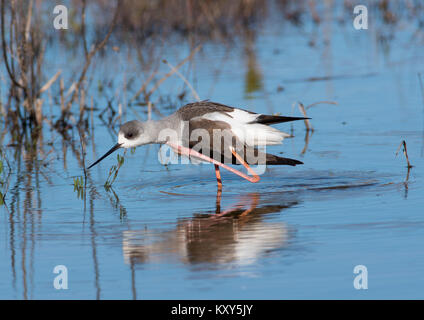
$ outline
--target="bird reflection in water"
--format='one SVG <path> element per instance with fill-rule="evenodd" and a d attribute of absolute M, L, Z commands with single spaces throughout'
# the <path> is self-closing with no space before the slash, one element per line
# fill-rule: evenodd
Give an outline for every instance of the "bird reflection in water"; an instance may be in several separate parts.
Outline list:
<path fill-rule="evenodd" d="M 205 263 L 211 266 L 221 266 L 227 264 L 246 265 L 251 264 L 271 251 L 283 248 L 288 245 L 291 233 L 289 228 L 284 222 L 266 221 L 265 215 L 278 212 L 297 204 L 297 201 L 289 200 L 283 202 L 279 199 L 278 204 L 266 205 L 260 205 L 260 194 L 254 193 L 245 195 L 230 209 L 221 212 L 221 196 L 218 192 L 216 203 L 216 213 L 195 214 L 191 219 L 182 219 L 177 222 L 176 228 L 162 232 L 146 230 L 128 230 L 123 233 L 123 250 L 125 262 L 131 264 L 153 263 L 171 259 L 180 261 L 186 264 L 198 264 Z"/>

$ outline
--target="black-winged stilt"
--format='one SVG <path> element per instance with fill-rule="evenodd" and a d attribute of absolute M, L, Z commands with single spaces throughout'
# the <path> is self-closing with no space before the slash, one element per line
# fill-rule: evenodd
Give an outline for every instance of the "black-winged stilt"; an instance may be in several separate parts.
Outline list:
<path fill-rule="evenodd" d="M 284 138 L 290 136 L 268 125 L 279 123 L 307 119 L 302 117 L 290 117 L 275 115 L 265 115 L 208 101 L 202 101 L 185 105 L 171 115 L 161 120 L 151 120 L 144 122 L 136 120 L 127 122 L 121 126 L 118 136 L 118 142 L 104 155 L 87 168 L 92 167 L 119 148 L 130 148 L 142 145 L 155 143 L 168 145 L 178 154 L 204 161 L 214 164 L 219 189 L 222 185 L 219 167 L 226 169 L 238 175 L 251 182 L 259 182 L 259 177 L 250 166 L 259 164 L 272 165 L 289 165 L 293 166 L 304 163 L 297 160 L 277 156 L 260 151 L 258 147 L 270 145 L 281 144 Z M 250 177 L 242 172 L 228 166 L 226 164 L 242 164 L 253 177 Z"/>

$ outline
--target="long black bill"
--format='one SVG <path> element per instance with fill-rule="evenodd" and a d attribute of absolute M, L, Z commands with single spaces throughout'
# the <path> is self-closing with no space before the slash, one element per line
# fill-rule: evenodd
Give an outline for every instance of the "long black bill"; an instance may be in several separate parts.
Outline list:
<path fill-rule="evenodd" d="M 100 162 L 105 158 L 118 149 L 121 148 L 121 144 L 119 143 L 117 143 L 117 144 L 113 146 L 110 150 L 95 162 L 87 168 L 89 169 L 94 166 Z"/>

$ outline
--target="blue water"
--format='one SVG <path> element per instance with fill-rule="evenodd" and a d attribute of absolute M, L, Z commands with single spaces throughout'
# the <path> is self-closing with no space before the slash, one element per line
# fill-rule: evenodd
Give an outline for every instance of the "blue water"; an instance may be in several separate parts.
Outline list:
<path fill-rule="evenodd" d="M 73 177 L 82 175 L 82 169 L 68 146 L 65 167 L 61 140 L 47 129 L 44 139 L 57 147 L 38 177 L 16 170 L 6 199 L 11 213 L 1 208 L 0 239 L 0 299 L 214 299 L 320 299 L 423 298 L 424 279 L 423 154 L 423 103 L 417 73 L 424 71 L 422 43 L 411 41 L 412 30 L 400 30 L 386 51 L 375 41 L 375 30 L 356 31 L 349 25 L 330 24 L 331 33 L 325 34 L 325 25 L 297 27 L 269 23 L 259 30 L 252 41 L 240 39 L 234 46 L 226 47 L 219 44 L 207 44 L 184 71 L 201 98 L 264 113 L 301 114 L 294 102 L 300 101 L 306 105 L 319 101 L 335 101 L 338 105 L 322 104 L 307 109 L 314 131 L 307 133 L 303 122 L 276 125 L 295 136 L 268 150 L 302 160 L 303 167 L 270 167 L 257 184 L 252 184 L 230 173 L 222 172 L 224 188 L 218 206 L 214 169 L 209 165 L 161 165 L 157 158 L 158 146 L 139 147 L 134 154 L 127 152 L 125 162 L 110 193 L 103 188 L 111 165 L 117 161 L 113 155 L 91 170 L 85 202 L 73 190 Z M 114 136 L 99 122 L 87 148 L 87 163 L 91 162 L 115 144 Z M 127 54 L 123 51 L 101 59 L 98 69 L 113 72 L 136 72 L 122 66 Z M 368 290 L 355 290 L 353 268 L 362 264 L 368 269 Z M 56 290 L 53 285 L 56 265 L 65 265 L 68 270 L 68 290 Z M 175 44 L 162 56 L 175 65 L 189 53 L 185 45 Z M 161 94 L 177 94 L 185 84 L 174 75 L 160 87 Z M 402 151 L 396 158 L 395 151 L 403 139 L 407 142 L 409 158 L 414 167 L 408 172 Z M 247 79 L 249 68 L 257 73 L 259 85 L 249 93 Z M 306 81 L 312 77 L 330 77 L 320 81 Z M 137 117 L 127 109 L 126 120 Z M 173 110 L 161 108 L 162 115 L 170 114 Z M 169 71 L 165 65 L 160 67 L 163 73 Z M 66 64 L 59 59 L 51 64 Z M 317 45 L 308 46 L 312 38 Z M 188 100 L 194 100 L 188 89 Z"/>

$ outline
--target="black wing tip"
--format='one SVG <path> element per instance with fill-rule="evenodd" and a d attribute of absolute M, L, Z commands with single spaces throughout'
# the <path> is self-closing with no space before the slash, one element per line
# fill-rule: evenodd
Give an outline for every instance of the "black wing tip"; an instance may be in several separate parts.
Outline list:
<path fill-rule="evenodd" d="M 302 120 L 308 120 L 312 118 L 307 117 L 291 117 L 287 116 L 269 115 L 261 115 L 253 122 L 264 124 L 270 124 L 288 122 Z"/>
<path fill-rule="evenodd" d="M 302 161 L 294 159 L 290 159 L 294 162 L 294 165 L 299 165 L 304 164 Z"/>
<path fill-rule="evenodd" d="M 313 118 L 305 117 L 283 117 L 286 118 L 294 120 L 292 121 L 299 120 L 304 120 L 311 119 Z"/>
<path fill-rule="evenodd" d="M 293 166 L 305 164 L 303 162 L 295 159 L 280 157 L 275 155 L 269 154 L 267 154 L 266 157 L 266 164 L 269 165 L 288 165 Z"/>
<path fill-rule="evenodd" d="M 295 159 L 290 159 L 284 158 L 285 162 L 284 164 L 290 165 L 292 166 L 301 165 L 305 164 L 303 162 Z"/>

